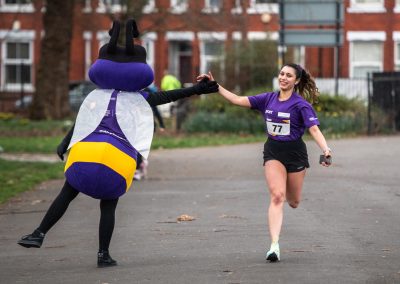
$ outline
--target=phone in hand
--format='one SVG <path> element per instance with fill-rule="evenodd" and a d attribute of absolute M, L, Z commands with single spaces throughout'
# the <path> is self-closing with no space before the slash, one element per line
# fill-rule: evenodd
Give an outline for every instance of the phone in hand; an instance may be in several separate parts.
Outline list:
<path fill-rule="evenodd" d="M 319 163 L 322 164 L 324 162 L 326 163 L 324 164 L 330 165 L 332 162 L 332 157 L 330 156 L 320 155 Z"/>

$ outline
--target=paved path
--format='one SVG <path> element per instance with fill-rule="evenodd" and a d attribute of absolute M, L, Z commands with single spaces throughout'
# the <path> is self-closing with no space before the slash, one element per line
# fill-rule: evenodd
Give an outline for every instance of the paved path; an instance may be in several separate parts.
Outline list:
<path fill-rule="evenodd" d="M 264 262 L 264 254 L 269 242 L 266 224 L 266 212 L 268 200 L 260 159 L 262 145 L 258 144 L 192 149 L 154 151 L 151 155 L 148 180 L 136 182 L 130 192 L 121 199 L 117 211 L 117 222 L 110 250 L 112 255 L 120 263 L 116 268 L 96 269 L 97 231 L 99 215 L 98 202 L 80 194 L 60 222 L 48 233 L 42 249 L 25 249 L 15 243 L 21 235 L 28 233 L 37 226 L 49 204 L 58 193 L 63 181 L 52 181 L 0 207 L 0 283 L 192 283 L 372 283 L 400 283 L 400 136 L 392 137 L 362 138 L 331 141 L 331 146 L 334 150 L 334 166 L 328 169 L 316 165 L 319 153 L 313 142 L 308 142 L 311 166 L 305 181 L 303 200 L 299 208 L 294 210 L 285 205 L 284 225 L 280 243 L 282 262 L 273 264 Z M 197 218 L 190 222 L 176 222 L 176 218 L 182 214 L 187 214 Z"/>

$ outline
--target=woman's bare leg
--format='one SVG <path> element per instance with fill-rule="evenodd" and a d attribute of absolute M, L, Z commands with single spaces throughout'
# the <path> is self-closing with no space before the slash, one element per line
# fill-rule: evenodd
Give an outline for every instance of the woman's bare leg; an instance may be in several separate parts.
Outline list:
<path fill-rule="evenodd" d="M 283 207 L 286 195 L 287 173 L 285 168 L 281 162 L 274 160 L 270 160 L 265 163 L 265 169 L 264 167 L 266 181 L 270 194 L 270 203 L 268 211 L 268 218 L 269 230 L 272 242 L 278 242 L 283 220 Z"/>
<path fill-rule="evenodd" d="M 286 199 L 289 205 L 293 208 L 297 208 L 301 200 L 301 198 L 303 183 L 306 171 L 307 170 L 303 170 L 303 171 L 291 173 L 288 173 L 287 177 L 286 192 Z"/>

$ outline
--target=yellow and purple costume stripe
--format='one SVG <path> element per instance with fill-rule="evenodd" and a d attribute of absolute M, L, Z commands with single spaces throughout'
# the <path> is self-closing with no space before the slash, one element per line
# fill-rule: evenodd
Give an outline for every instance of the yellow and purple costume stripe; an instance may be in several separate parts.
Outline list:
<path fill-rule="evenodd" d="M 71 148 L 65 168 L 65 175 L 67 180 L 75 189 L 92 197 L 100 199 L 112 199 L 117 198 L 129 190 L 131 185 L 136 167 L 137 152 L 128 144 L 124 143 L 119 139 L 107 134 L 100 133 L 96 131 L 80 142 L 77 143 Z"/>

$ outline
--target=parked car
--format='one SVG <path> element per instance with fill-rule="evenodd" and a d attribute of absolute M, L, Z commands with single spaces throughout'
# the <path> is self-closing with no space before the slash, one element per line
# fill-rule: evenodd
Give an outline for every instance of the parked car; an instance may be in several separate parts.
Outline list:
<path fill-rule="evenodd" d="M 69 101 L 71 109 L 71 110 L 76 112 L 78 111 L 81 104 L 87 95 L 97 87 L 96 85 L 89 81 L 74 81 L 69 83 Z M 25 95 L 22 100 L 20 99 L 15 102 L 15 107 L 18 109 L 26 108 L 30 106 L 32 103 L 32 96 L 30 95 Z"/>
<path fill-rule="evenodd" d="M 72 112 L 73 111 L 77 112 L 79 109 L 83 101 L 90 92 L 94 90 L 97 86 L 93 83 L 89 81 L 79 81 L 75 82 L 71 82 L 69 85 L 69 101 Z"/>

